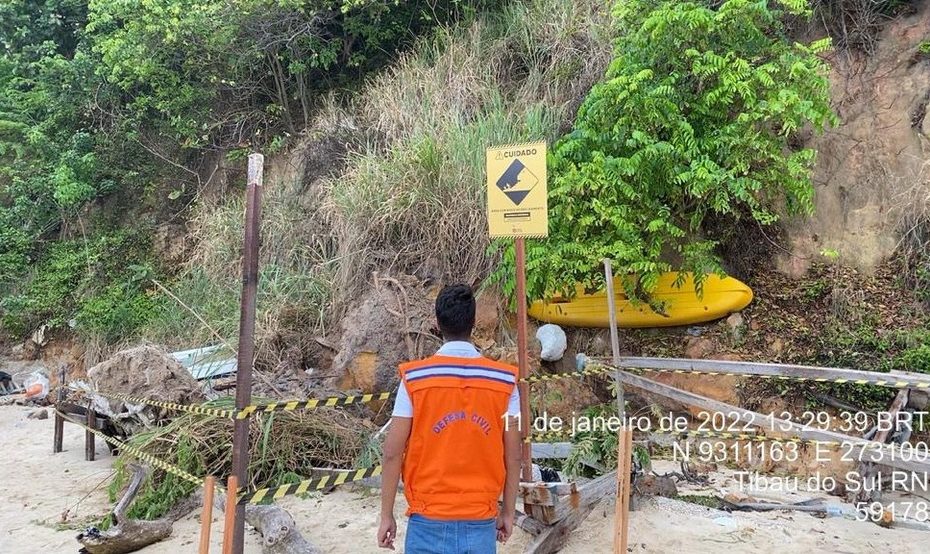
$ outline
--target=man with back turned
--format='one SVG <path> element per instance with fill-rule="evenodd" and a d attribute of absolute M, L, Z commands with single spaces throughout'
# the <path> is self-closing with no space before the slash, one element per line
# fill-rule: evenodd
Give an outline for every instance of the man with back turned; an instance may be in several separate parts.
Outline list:
<path fill-rule="evenodd" d="M 409 517 L 405 545 L 407 554 L 490 554 L 496 551 L 495 541 L 505 542 L 512 534 L 520 470 L 521 450 L 518 418 L 520 414 L 516 367 L 484 358 L 470 341 L 475 319 L 475 299 L 469 286 L 455 285 L 444 288 L 437 297 L 435 311 L 444 344 L 434 356 L 400 365 L 400 386 L 383 452 L 383 471 L 380 524 L 377 538 L 380 547 L 393 549 L 396 536 L 394 505 L 399 479 L 402 473 Z M 502 494 L 502 508 L 497 507 Z"/>

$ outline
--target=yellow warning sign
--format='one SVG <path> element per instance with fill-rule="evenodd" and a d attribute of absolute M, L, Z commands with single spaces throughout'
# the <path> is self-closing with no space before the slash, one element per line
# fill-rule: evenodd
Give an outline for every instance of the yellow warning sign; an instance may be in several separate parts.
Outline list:
<path fill-rule="evenodd" d="M 490 238 L 513 237 L 544 237 L 548 235 L 546 154 L 546 142 L 532 143 L 487 148 L 488 212 Z"/>

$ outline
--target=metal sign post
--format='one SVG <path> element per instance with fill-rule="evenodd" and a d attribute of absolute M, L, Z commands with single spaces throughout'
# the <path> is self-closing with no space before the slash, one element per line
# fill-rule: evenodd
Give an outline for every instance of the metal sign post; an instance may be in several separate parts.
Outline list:
<path fill-rule="evenodd" d="M 263 176 L 263 156 L 259 154 L 251 154 L 248 159 L 248 177 L 242 273 L 242 290 L 237 365 L 236 394 L 236 408 L 240 411 L 251 403 L 252 372 L 254 357 L 254 336 L 255 328 L 260 232 L 261 196 Z M 232 462 L 233 474 L 239 484 L 245 486 L 248 482 L 249 444 L 249 434 L 250 418 L 235 419 L 234 428 Z M 244 543 L 245 505 L 236 505 L 232 547 L 233 554 L 243 554 Z M 236 490 L 229 490 L 227 494 L 233 500 L 236 496 Z"/>
<path fill-rule="evenodd" d="M 519 387 L 521 404 L 520 426 L 523 443 L 521 478 L 524 482 L 533 482 L 532 469 L 531 446 L 527 439 L 530 428 L 529 387 L 524 379 L 529 376 L 527 344 L 527 321 L 525 259 L 525 237 L 544 237 L 548 235 L 548 203 L 546 169 L 546 143 L 541 142 L 487 148 L 487 169 L 489 234 L 491 238 L 515 238 L 518 369 L 521 380 Z"/>

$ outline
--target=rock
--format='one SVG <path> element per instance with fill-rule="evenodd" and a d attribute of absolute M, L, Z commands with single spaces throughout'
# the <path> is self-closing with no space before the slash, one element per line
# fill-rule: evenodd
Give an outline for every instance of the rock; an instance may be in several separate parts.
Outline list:
<path fill-rule="evenodd" d="M 358 389 L 367 392 L 374 392 L 377 379 L 377 370 L 379 363 L 378 356 L 375 352 L 367 351 L 360 351 L 344 368 L 345 374 L 340 383 L 340 388 L 344 390 L 349 390 Z"/>
<path fill-rule="evenodd" d="M 435 294 L 413 276 L 375 276 L 376 286 L 363 293 L 356 304 L 347 311 L 340 324 L 341 334 L 335 345 L 337 352 L 333 359 L 331 377 L 324 383 L 324 387 L 337 387 L 345 389 L 359 389 L 365 392 L 392 391 L 399 381 L 398 368 L 399 363 L 433 354 L 439 346 L 438 342 L 427 337 L 436 334 L 434 308 Z"/>
<path fill-rule="evenodd" d="M 489 348 L 495 344 L 497 340 L 498 330 L 500 323 L 500 308 L 499 296 L 496 290 L 492 289 L 488 289 L 476 298 L 476 311 L 475 324 L 473 332 L 473 341 L 481 350 Z"/>
<path fill-rule="evenodd" d="M 636 479 L 634 491 L 644 496 L 661 496 L 669 498 L 673 498 L 677 496 L 678 492 L 676 484 L 671 478 L 667 477 L 658 476 L 654 474 L 646 474 Z"/>
<path fill-rule="evenodd" d="M 24 394 L 12 394 L 10 395 L 6 395 L 0 396 L 0 406 L 5 406 L 17 404 L 23 404 L 24 400 Z"/>
<path fill-rule="evenodd" d="M 688 373 L 663 373 L 650 374 L 650 378 L 660 383 L 674 387 L 729 404 L 739 405 L 740 400 L 738 392 L 741 378 L 736 376 L 694 374 Z M 706 417 L 706 410 L 660 397 L 645 394 L 646 402 L 655 403 L 669 409 L 689 413 L 696 417 Z"/>
<path fill-rule="evenodd" d="M 761 328 L 761 324 L 756 318 L 750 320 L 749 325 L 749 329 L 755 331 L 759 330 Z"/>
<path fill-rule="evenodd" d="M 533 385 L 531 398 L 540 415 L 544 413 L 549 420 L 555 417 L 561 418 L 565 429 L 570 428 L 572 417 L 578 415 L 585 407 L 595 405 L 600 402 L 597 396 L 586 381 L 573 379 L 559 379 Z"/>
<path fill-rule="evenodd" d="M 591 341 L 589 347 L 589 354 L 596 357 L 599 356 L 606 356 L 611 354 L 611 349 L 608 338 L 601 332 L 596 335 Z"/>
<path fill-rule="evenodd" d="M 558 325 L 550 324 L 546 324 L 537 329 L 536 336 L 540 343 L 540 359 L 551 362 L 561 360 L 567 348 L 567 337 L 564 331 Z"/>
<path fill-rule="evenodd" d="M 717 471 L 718 467 L 716 463 L 710 462 L 690 462 L 687 467 L 693 472 L 699 474 L 706 474 Z"/>
<path fill-rule="evenodd" d="M 724 500 L 732 504 L 754 503 L 759 501 L 754 498 L 740 491 L 733 491 L 728 493 L 724 496 Z"/>
<path fill-rule="evenodd" d="M 701 336 L 705 331 L 704 327 L 698 326 L 691 326 L 686 329 L 686 333 L 690 336 L 697 337 Z"/>
<path fill-rule="evenodd" d="M 186 404 L 201 403 L 204 399 L 200 385 L 193 377 L 177 360 L 161 349 L 149 345 L 145 345 L 118 352 L 107 360 L 87 370 L 93 407 L 97 412 L 109 416 L 115 426 L 127 434 L 133 434 L 141 428 L 148 428 L 176 413 L 163 408 L 145 405 L 128 404 L 97 393 L 116 393 L 168 403 Z"/>
<path fill-rule="evenodd" d="M 685 354 L 687 358 L 696 359 L 704 359 L 709 357 L 715 352 L 715 346 L 712 340 L 702 337 L 689 337 L 686 343 Z"/>
<path fill-rule="evenodd" d="M 773 358 L 778 358 L 784 353 L 785 347 L 784 341 L 780 338 L 776 337 L 768 344 L 768 349 L 769 355 Z"/>
<path fill-rule="evenodd" d="M 40 409 L 34 411 L 27 415 L 27 418 L 30 419 L 43 420 L 48 419 L 48 411 L 45 409 Z"/>
<path fill-rule="evenodd" d="M 746 328 L 745 320 L 741 314 L 739 312 L 731 314 L 725 321 L 727 326 L 730 338 L 735 341 L 741 340 L 745 334 Z"/>

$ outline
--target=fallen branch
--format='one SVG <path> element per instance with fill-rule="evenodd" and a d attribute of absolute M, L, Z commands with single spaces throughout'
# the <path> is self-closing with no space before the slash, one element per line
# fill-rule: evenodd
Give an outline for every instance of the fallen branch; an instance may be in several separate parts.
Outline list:
<path fill-rule="evenodd" d="M 84 554 L 121 554 L 133 552 L 169 537 L 172 531 L 173 523 L 189 514 L 203 503 L 203 490 L 199 489 L 170 509 L 164 517 L 151 521 L 131 519 L 126 514 L 149 474 L 148 467 L 132 465 L 133 473 L 125 492 L 112 511 L 114 526 L 104 532 L 92 527 L 76 537 L 83 547 L 80 552 Z M 297 529 L 292 517 L 286 510 L 274 505 L 247 505 L 246 510 L 246 522 L 257 530 L 262 538 L 262 554 L 323 554 L 321 550 L 307 541 Z M 225 494 L 217 492 L 214 506 L 221 512 L 225 509 Z"/>
<path fill-rule="evenodd" d="M 104 532 L 94 527 L 89 528 L 77 536 L 77 540 L 82 546 L 81 553 L 92 554 L 122 554 L 136 551 L 144 547 L 167 538 L 171 533 L 174 522 L 188 514 L 200 504 L 199 496 L 195 494 L 179 503 L 162 518 L 150 521 L 132 519 L 125 515 L 149 473 L 148 467 L 133 465 L 133 473 L 128 486 L 122 497 L 112 511 L 113 526 Z"/>

